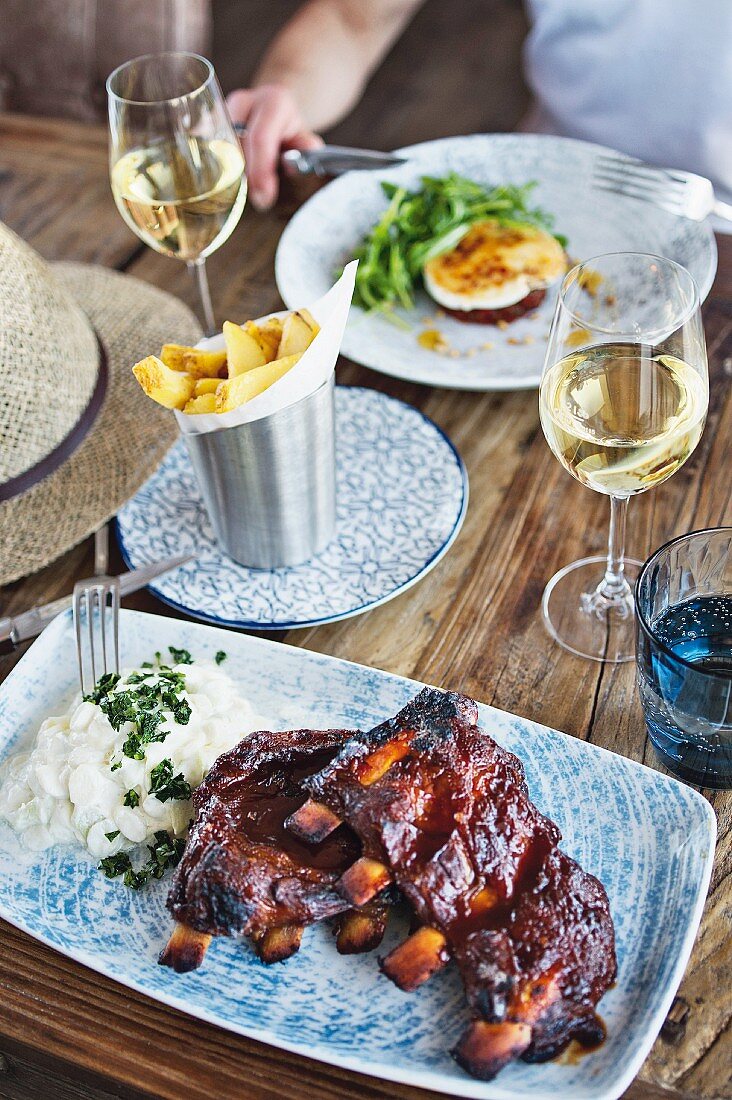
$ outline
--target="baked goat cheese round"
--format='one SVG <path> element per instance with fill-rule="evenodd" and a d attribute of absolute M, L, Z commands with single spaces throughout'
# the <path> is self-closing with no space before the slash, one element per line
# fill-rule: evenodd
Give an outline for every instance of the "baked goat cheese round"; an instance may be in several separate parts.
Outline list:
<path fill-rule="evenodd" d="M 80 843 L 95 857 L 108 857 L 150 840 L 158 830 L 166 830 L 178 837 L 184 834 L 192 815 L 191 790 L 200 784 L 216 758 L 260 726 L 250 704 L 239 696 L 231 678 L 215 664 L 202 663 L 128 669 L 120 676 L 100 679 L 91 698 L 76 697 L 67 713 L 44 720 L 32 749 L 9 760 L 0 776 L 0 818 L 5 818 L 29 849 L 40 850 L 58 843 Z"/>
<path fill-rule="evenodd" d="M 566 272 L 568 265 L 563 247 L 550 233 L 530 225 L 504 226 L 494 220 L 484 220 L 473 225 L 454 248 L 435 257 L 426 263 L 423 272 L 425 289 L 437 303 L 452 311 L 500 310 L 518 303 L 537 290 L 544 290 Z"/>

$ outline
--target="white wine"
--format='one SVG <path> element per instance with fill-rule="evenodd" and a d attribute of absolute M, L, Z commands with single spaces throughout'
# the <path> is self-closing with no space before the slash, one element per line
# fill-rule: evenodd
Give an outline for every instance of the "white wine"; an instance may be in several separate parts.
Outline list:
<path fill-rule="evenodd" d="M 112 189 L 117 206 L 128 225 L 145 243 L 162 253 L 189 261 L 207 256 L 227 239 L 241 216 L 246 196 L 243 155 L 238 145 L 222 139 L 207 140 L 187 135 L 175 141 L 160 141 L 147 148 L 130 150 L 114 165 L 111 174 Z"/>
<path fill-rule="evenodd" d="M 543 430 L 552 451 L 571 474 L 588 487 L 610 496 L 627 497 L 644 491 L 671 477 L 695 449 L 703 430 L 708 404 L 707 382 L 698 371 L 680 359 L 639 345 L 621 343 L 596 345 L 568 355 L 545 372 L 540 389 L 540 413 Z"/>

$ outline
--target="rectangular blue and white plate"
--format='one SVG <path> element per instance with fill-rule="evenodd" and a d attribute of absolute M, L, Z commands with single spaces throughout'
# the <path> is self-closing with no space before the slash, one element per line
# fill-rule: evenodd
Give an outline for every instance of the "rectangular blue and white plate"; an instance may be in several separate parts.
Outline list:
<path fill-rule="evenodd" d="M 481 705 L 480 724 L 523 760 L 533 800 L 561 826 L 564 849 L 606 884 L 616 929 L 619 970 L 617 983 L 598 1006 L 609 1033 L 603 1047 L 574 1064 L 511 1065 L 493 1082 L 480 1082 L 465 1075 L 447 1054 L 468 1019 L 458 975 L 451 966 L 412 995 L 403 994 L 379 973 L 375 955 L 339 957 L 328 927 L 309 928 L 300 953 L 282 965 L 265 967 L 244 942 L 214 940 L 201 970 L 181 976 L 156 964 L 172 925 L 164 906 L 168 883 L 157 881 L 138 893 L 103 877 L 84 853 L 64 846 L 37 855 L 24 851 L 8 827 L 0 823 L 0 916 L 39 940 L 94 970 L 186 1013 L 275 1046 L 367 1074 L 464 1097 L 537 1100 L 615 1100 L 637 1072 L 659 1030 L 688 960 L 708 887 L 715 841 L 715 819 L 709 804 L 692 789 L 614 754 L 524 719 Z M 259 713 L 271 718 L 271 728 L 368 727 L 397 712 L 420 687 L 415 682 L 297 648 L 196 624 L 125 611 L 121 615 L 122 663 L 137 664 L 171 644 L 188 648 L 195 658 L 211 658 L 222 647 L 229 655 L 226 668 Z M 62 712 L 76 690 L 75 646 L 69 613 L 52 622 L 0 688 L 0 759 L 31 742 L 44 716 Z M 405 928 L 390 928 L 384 950 L 404 936 Z"/>

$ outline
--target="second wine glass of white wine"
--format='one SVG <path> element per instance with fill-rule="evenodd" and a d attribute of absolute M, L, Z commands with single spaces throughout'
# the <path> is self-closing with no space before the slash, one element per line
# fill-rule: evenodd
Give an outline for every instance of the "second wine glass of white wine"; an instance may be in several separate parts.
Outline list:
<path fill-rule="evenodd" d="M 110 136 L 110 169 L 113 197 L 124 220 L 143 242 L 159 252 L 185 261 L 197 282 L 206 329 L 210 334 L 216 328 L 205 265 L 205 259 L 229 237 L 242 215 L 246 199 L 245 165 L 241 147 L 232 125 L 212 64 L 204 58 L 191 53 L 164 53 L 136 58 L 118 67 L 107 80 Z"/>
<path fill-rule="evenodd" d="M 628 499 L 662 484 L 680 468 L 697 446 L 704 427 L 708 403 L 707 357 L 697 287 L 688 271 L 670 259 L 639 253 L 619 253 L 596 257 L 572 269 L 564 279 L 551 328 L 540 392 L 540 422 L 552 452 L 573 477 L 589 488 L 610 498 L 611 513 L 607 557 L 586 557 L 562 568 L 549 582 L 542 597 L 545 626 L 559 643 L 578 655 L 600 661 L 621 662 L 634 659 L 634 616 L 631 582 L 635 580 L 637 562 L 625 560 L 625 528 Z"/>

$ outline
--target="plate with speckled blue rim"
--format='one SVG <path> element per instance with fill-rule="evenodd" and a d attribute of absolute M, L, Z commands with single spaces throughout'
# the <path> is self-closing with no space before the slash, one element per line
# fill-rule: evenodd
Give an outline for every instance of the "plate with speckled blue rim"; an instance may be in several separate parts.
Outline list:
<path fill-rule="evenodd" d="M 479 705 L 480 726 L 523 761 L 532 798 L 561 827 L 562 848 L 605 884 L 615 924 L 619 970 L 616 984 L 598 1005 L 608 1035 L 601 1048 L 577 1061 L 509 1065 L 494 1081 L 480 1082 L 462 1072 L 447 1053 L 468 1021 L 464 997 L 455 967 L 449 966 L 413 994 L 400 993 L 379 971 L 375 952 L 357 956 L 338 956 L 328 926 L 308 928 L 300 952 L 282 965 L 264 967 L 246 943 L 224 938 L 214 940 L 200 970 L 181 976 L 156 964 L 172 925 L 165 907 L 167 882 L 153 882 L 137 893 L 103 877 L 83 850 L 60 846 L 39 854 L 25 851 L 9 828 L 0 822 L 0 917 L 84 965 L 190 1015 L 269 1044 L 372 1076 L 481 1100 L 616 1100 L 634 1077 L 660 1029 L 686 965 L 700 919 L 711 872 L 716 828 L 712 808 L 698 793 L 675 780 L 595 746 L 487 705 Z M 121 655 L 124 665 L 137 664 L 170 645 L 186 647 L 195 659 L 211 659 L 220 648 L 227 652 L 226 669 L 258 713 L 267 717 L 272 728 L 368 728 L 399 710 L 423 685 L 388 673 L 252 636 L 125 610 L 121 611 Z M 76 691 L 77 674 L 71 613 L 63 613 L 46 629 L 0 687 L 0 761 L 31 742 L 43 717 L 62 712 Z M 407 928 L 394 921 L 379 953 L 384 953 L 403 938 Z"/>
<path fill-rule="evenodd" d="M 117 515 L 117 534 L 124 560 L 132 568 L 192 550 L 196 559 L 152 582 L 151 590 L 168 605 L 212 624 L 252 630 L 287 629 L 325 624 L 363 613 L 401 594 L 437 565 L 458 537 L 468 506 L 468 477 L 463 463 L 450 439 L 422 412 L 399 400 L 363 387 L 337 386 L 335 392 L 336 432 L 336 534 L 324 551 L 301 566 L 269 570 L 248 568 L 234 561 L 218 546 L 182 439 L 174 446 L 153 475 Z"/>
<path fill-rule="evenodd" d="M 524 133 L 457 135 L 396 150 L 408 163 L 381 171 L 352 171 L 330 182 L 307 201 L 287 223 L 276 252 L 275 275 L 279 291 L 288 308 L 299 308 L 331 287 L 335 273 L 350 259 L 362 238 L 378 220 L 389 203 L 380 185 L 382 180 L 414 190 L 423 175 L 443 177 L 453 171 L 486 186 L 536 184 L 528 201 L 554 217 L 554 230 L 567 238 L 567 253 L 573 263 L 609 252 L 642 252 L 669 257 L 688 269 L 696 280 L 703 302 L 711 287 L 717 267 L 717 247 L 709 220 L 693 222 L 633 197 L 592 188 L 593 170 L 599 154 L 614 154 L 614 150 L 570 138 Z M 443 387 L 482 391 L 514 390 L 539 387 L 549 328 L 560 283 L 552 285 L 538 308 L 506 326 L 466 323 L 446 315 L 422 289 L 417 290 L 414 309 L 395 308 L 393 317 L 352 306 L 340 353 L 378 372 L 414 382 Z M 443 353 L 417 339 L 427 329 L 437 330 L 445 342 Z"/>

